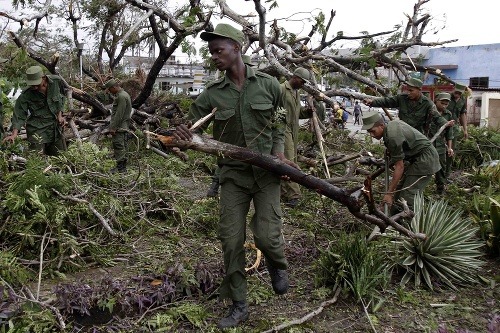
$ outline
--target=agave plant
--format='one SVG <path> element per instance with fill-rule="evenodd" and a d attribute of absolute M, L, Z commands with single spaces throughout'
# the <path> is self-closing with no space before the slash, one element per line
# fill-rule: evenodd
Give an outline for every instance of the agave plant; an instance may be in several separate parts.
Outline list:
<path fill-rule="evenodd" d="M 478 228 L 472 227 L 470 219 L 461 218 L 461 211 L 448 206 L 447 202 L 443 200 L 436 201 L 431 203 L 425 202 L 424 197 L 420 195 L 416 197 L 414 208 L 415 215 L 411 222 L 410 229 L 416 233 L 424 233 L 428 236 L 424 241 L 416 239 L 403 240 L 403 252 L 409 252 L 402 264 L 407 270 L 401 282 L 404 286 L 413 276 L 415 285 L 419 286 L 423 280 L 429 288 L 433 290 L 433 281 L 441 281 L 452 289 L 456 289 L 455 284 L 472 283 L 477 282 L 477 272 L 483 263 L 480 258 L 482 254 L 479 249 L 485 244 L 475 237 Z"/>

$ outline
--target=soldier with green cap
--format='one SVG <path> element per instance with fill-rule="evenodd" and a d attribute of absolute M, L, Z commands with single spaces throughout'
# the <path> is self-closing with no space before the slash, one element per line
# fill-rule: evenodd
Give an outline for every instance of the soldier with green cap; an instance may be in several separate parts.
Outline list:
<path fill-rule="evenodd" d="M 362 129 L 366 130 L 374 138 L 379 140 L 383 138 L 384 145 L 386 146 L 388 155 L 390 159 L 389 165 L 394 165 L 394 169 L 393 176 L 389 184 L 387 191 L 383 197 L 382 204 L 386 203 L 390 207 L 392 206 L 391 212 L 396 214 L 397 210 L 393 203 L 400 198 L 405 199 L 410 209 L 413 209 L 414 201 L 414 196 L 418 193 L 422 193 L 434 174 L 440 169 L 439 158 L 438 153 L 428 138 L 413 127 L 400 120 L 393 120 L 386 124 L 381 115 L 377 112 L 367 112 L 362 118 L 363 122 Z"/>
<path fill-rule="evenodd" d="M 464 140 L 468 139 L 467 120 L 467 101 L 464 95 L 467 88 L 466 86 L 460 84 L 456 84 L 451 98 L 447 108 L 450 111 L 455 122 L 453 130 L 454 137 L 453 140 L 453 149 L 456 149 L 456 145 L 458 137 L 460 133 L 460 124 L 462 127 Z M 445 172 L 448 177 L 450 175 L 453 158 L 448 158 Z"/>
<path fill-rule="evenodd" d="M 42 151 L 47 155 L 57 155 L 59 151 L 66 151 L 66 143 L 63 134 L 63 127 L 65 124 L 65 120 L 62 114 L 65 104 L 65 98 L 64 85 L 62 79 L 56 75 L 45 75 L 40 66 L 32 66 L 26 70 L 26 83 L 28 87 L 24 89 L 16 101 L 12 121 L 13 132 L 3 140 L 13 142 L 17 136 L 22 127 L 25 126 L 30 149 Z"/>
<path fill-rule="evenodd" d="M 300 94 L 299 90 L 303 87 L 305 83 L 309 83 L 310 75 L 309 71 L 302 67 L 298 67 L 294 71 L 292 76 L 286 81 L 281 84 L 281 88 L 284 101 L 284 107 L 287 111 L 286 118 L 286 126 L 285 135 L 284 154 L 287 159 L 297 163 L 298 134 L 299 130 L 299 119 L 304 118 L 310 118 L 311 114 L 303 111 L 300 102 Z M 300 186 L 296 183 L 283 181 L 281 184 L 281 196 L 287 206 L 294 207 L 298 205 L 301 198 Z"/>
<path fill-rule="evenodd" d="M 220 182 L 219 183 L 220 172 L 220 168 L 217 166 L 211 178 L 212 178 L 212 182 L 207 192 L 206 196 L 209 197 L 217 197 L 219 192 Z M 251 67 L 254 67 L 254 65 L 251 61 L 251 57 L 248 55 L 242 55 L 242 59 L 245 65 L 247 65 Z"/>
<path fill-rule="evenodd" d="M 111 79 L 105 83 L 105 88 L 113 95 L 114 99 L 109 127 L 109 132 L 112 136 L 112 146 L 116 163 L 116 167 L 111 170 L 112 174 L 118 172 L 122 173 L 126 172 L 127 156 L 127 133 L 129 129 L 129 125 L 131 116 L 132 108 L 130 95 L 121 87 L 115 79 Z"/>
<path fill-rule="evenodd" d="M 250 225 L 256 247 L 261 250 L 265 258 L 274 291 L 278 294 L 285 294 L 288 289 L 287 261 L 284 255 L 284 242 L 281 230 L 282 226 L 280 202 L 280 178 L 272 173 L 239 160 L 235 160 L 222 156 L 217 160 L 220 167 L 220 219 L 218 229 L 218 236 L 222 244 L 225 272 L 225 276 L 220 287 L 220 297 L 232 299 L 232 303 L 227 314 L 218 323 L 219 329 L 233 327 L 248 319 L 247 286 L 245 267 L 246 217 L 253 200 L 254 213 Z M 241 55 L 242 45 L 245 40 L 244 33 L 228 24 L 218 24 L 213 32 L 202 32 L 200 37 L 207 42 L 212 61 L 219 70 L 225 72 L 224 76 L 207 84 L 206 88 L 191 105 L 187 118 L 192 121 L 198 120 L 216 108 L 213 123 L 213 135 L 216 140 L 253 150 L 263 154 L 272 154 L 285 163 L 296 166 L 293 162 L 287 160 L 284 155 L 284 115 L 280 85 L 276 78 L 254 70 L 244 64 Z M 177 126 L 174 136 L 179 140 L 192 140 L 192 134 L 185 124 Z M 205 123 L 203 129 L 210 125 Z"/>
<path fill-rule="evenodd" d="M 407 92 L 388 97 L 381 97 L 373 99 L 364 99 L 363 102 L 370 107 L 376 107 L 399 108 L 398 118 L 420 131 L 422 134 L 428 135 L 429 129 L 432 122 L 439 127 L 446 122 L 437 111 L 437 110 L 433 102 L 423 94 L 421 90 L 423 84 L 421 80 L 415 77 L 410 77 L 406 82 Z"/>
<path fill-rule="evenodd" d="M 452 147 L 453 133 L 453 127 L 454 121 L 451 113 L 447 108 L 451 97 L 449 93 L 442 92 L 436 95 L 435 102 L 438 111 L 448 122 L 448 126 L 440 136 L 436 138 L 433 143 L 439 156 L 441 168 L 435 175 L 436 190 L 438 194 L 442 194 L 445 190 L 447 180 L 447 176 L 445 172 L 446 168 L 446 161 L 454 156 L 454 152 Z M 432 137 L 441 129 L 431 123 L 430 134 Z"/>
<path fill-rule="evenodd" d="M 3 108 L 3 100 L 2 102 L 3 97 L 3 93 L 4 92 L 0 91 L 0 140 L 2 140 L 4 136 L 5 132 L 4 125 L 4 116 L 5 116 Z M 0 58 L 0 66 L 8 61 L 8 59 Z"/>

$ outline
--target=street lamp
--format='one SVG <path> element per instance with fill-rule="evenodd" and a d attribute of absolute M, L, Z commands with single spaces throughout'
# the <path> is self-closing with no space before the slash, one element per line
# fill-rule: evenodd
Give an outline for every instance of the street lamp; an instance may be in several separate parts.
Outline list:
<path fill-rule="evenodd" d="M 84 46 L 84 43 L 78 43 L 77 45 L 78 49 L 78 53 L 80 66 L 80 83 L 81 89 L 83 92 L 83 67 L 82 58 Z"/>

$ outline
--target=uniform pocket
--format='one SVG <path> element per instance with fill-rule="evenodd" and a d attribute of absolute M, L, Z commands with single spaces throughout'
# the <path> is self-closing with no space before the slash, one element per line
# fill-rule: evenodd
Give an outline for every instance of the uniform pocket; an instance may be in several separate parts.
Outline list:
<path fill-rule="evenodd" d="M 227 109 L 223 110 L 220 110 L 216 111 L 214 116 L 216 120 L 227 120 L 235 115 L 235 109 Z"/>

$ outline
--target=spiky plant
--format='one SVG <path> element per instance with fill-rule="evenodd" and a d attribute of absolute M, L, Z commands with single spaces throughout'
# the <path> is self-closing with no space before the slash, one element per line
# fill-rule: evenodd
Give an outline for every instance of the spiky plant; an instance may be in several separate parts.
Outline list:
<path fill-rule="evenodd" d="M 415 199 L 414 211 L 415 215 L 411 222 L 410 227 L 413 232 L 427 234 L 426 240 L 410 239 L 401 242 L 407 255 L 402 264 L 407 270 L 402 280 L 403 286 L 413 277 L 416 286 L 420 286 L 422 279 L 429 288 L 433 290 L 433 281 L 440 281 L 452 289 L 456 289 L 455 284 L 473 283 L 477 281 L 477 273 L 483 262 L 480 258 L 482 254 L 479 249 L 485 244 L 474 237 L 478 229 L 471 226 L 471 220 L 462 218 L 460 210 L 449 207 L 446 201 L 441 200 L 430 203 L 425 201 L 422 195 L 418 195 Z"/>

